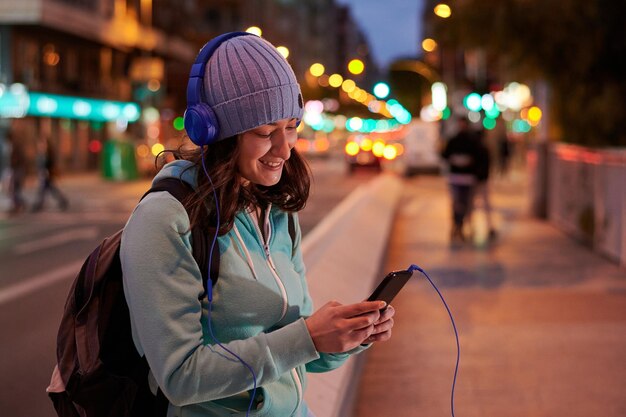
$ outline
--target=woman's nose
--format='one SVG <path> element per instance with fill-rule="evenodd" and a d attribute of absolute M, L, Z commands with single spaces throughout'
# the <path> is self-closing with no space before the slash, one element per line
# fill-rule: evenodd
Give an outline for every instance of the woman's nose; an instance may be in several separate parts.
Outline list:
<path fill-rule="evenodd" d="M 286 135 L 284 131 L 276 132 L 273 138 L 273 142 L 272 151 L 273 155 L 281 158 L 286 161 L 291 155 L 291 148 L 288 136 Z"/>

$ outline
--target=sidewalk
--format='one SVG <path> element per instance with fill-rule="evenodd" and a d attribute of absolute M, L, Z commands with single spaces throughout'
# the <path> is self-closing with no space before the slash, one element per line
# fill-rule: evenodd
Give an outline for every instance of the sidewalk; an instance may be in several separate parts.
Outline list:
<path fill-rule="evenodd" d="M 524 178 L 519 174 L 508 181 L 496 181 L 491 192 L 499 236 L 493 245 L 486 244 L 485 222 L 478 218 L 479 229 L 473 243 L 452 248 L 449 242 L 449 201 L 444 179 L 437 177 L 424 177 L 408 180 L 390 238 L 385 270 L 404 269 L 412 263 L 420 265 L 440 288 L 454 315 L 460 336 L 461 356 L 455 396 L 456 417 L 587 417 L 591 416 L 622 417 L 626 415 L 626 361 L 623 357 L 626 347 L 626 270 L 590 251 L 545 222 L 527 216 Z M 390 341 L 371 348 L 364 366 L 354 415 L 360 417 L 415 416 L 450 416 L 450 393 L 456 355 L 456 344 L 448 315 L 438 296 L 426 280 L 419 276 L 406 286 L 393 304 L 396 309 L 394 335 Z"/>
<path fill-rule="evenodd" d="M 95 212 L 113 212 L 123 210 L 124 213 L 129 214 L 136 204 L 139 198 L 149 188 L 151 179 L 141 179 L 130 181 L 109 181 L 102 178 L 98 172 L 89 172 L 63 176 L 58 180 L 57 185 L 61 192 L 67 196 L 69 200 L 68 212 L 72 213 Z M 27 180 L 23 193 L 28 210 L 36 199 L 37 187 L 37 180 L 35 176 L 30 176 Z M 11 207 L 11 200 L 3 189 L 0 193 L 0 219 L 6 219 L 12 217 L 8 212 Z M 48 194 L 45 204 L 45 212 L 59 212 L 56 201 Z M 23 216 L 24 212 L 15 218 Z"/>

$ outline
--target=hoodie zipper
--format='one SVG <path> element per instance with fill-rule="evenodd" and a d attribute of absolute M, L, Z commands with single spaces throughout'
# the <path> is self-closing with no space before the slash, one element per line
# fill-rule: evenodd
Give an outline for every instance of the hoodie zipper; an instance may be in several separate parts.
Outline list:
<path fill-rule="evenodd" d="M 255 229 L 261 241 L 267 264 L 280 290 L 283 301 L 281 316 L 279 321 L 285 317 L 288 306 L 288 300 L 286 290 L 282 281 L 278 275 L 275 265 L 272 259 L 269 247 L 269 243 L 272 231 L 269 219 L 271 204 L 270 204 L 267 209 L 264 221 L 264 228 L 266 232 L 267 239 L 264 239 L 255 216 L 250 215 L 252 218 Z"/>

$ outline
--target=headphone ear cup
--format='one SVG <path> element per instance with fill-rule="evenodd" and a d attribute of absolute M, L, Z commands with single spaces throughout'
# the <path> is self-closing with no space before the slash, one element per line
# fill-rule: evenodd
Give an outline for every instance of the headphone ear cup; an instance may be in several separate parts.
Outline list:
<path fill-rule="evenodd" d="M 192 142 L 199 146 L 209 145 L 217 141 L 219 134 L 219 126 L 217 118 L 214 112 L 210 106 L 204 103 L 199 103 L 187 108 L 184 114 L 184 126 L 187 133 Z"/>

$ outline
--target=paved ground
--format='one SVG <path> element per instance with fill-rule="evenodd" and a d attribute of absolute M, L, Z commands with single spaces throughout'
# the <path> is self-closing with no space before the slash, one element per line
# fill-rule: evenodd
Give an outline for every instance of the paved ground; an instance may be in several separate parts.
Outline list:
<path fill-rule="evenodd" d="M 408 181 L 405 195 L 393 229 L 385 270 L 403 269 L 412 263 L 420 264 L 439 286 L 452 310 L 460 333 L 461 359 L 456 391 L 455 409 L 457 417 L 619 417 L 626 415 L 626 270 L 588 250 L 546 223 L 527 216 L 524 177 L 515 176 L 511 179 L 496 181 L 492 193 L 500 235 L 496 242 L 487 245 L 484 218 L 476 216 L 477 231 L 473 243 L 451 246 L 448 240 L 449 216 L 447 191 L 442 178 L 422 177 Z M 392 340 L 374 347 L 369 351 L 360 385 L 355 417 L 414 416 L 450 416 L 450 391 L 456 355 L 456 345 L 448 316 L 437 295 L 427 281 L 418 277 L 409 284 L 394 302 L 397 316 Z"/>

